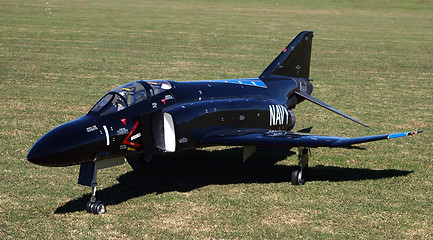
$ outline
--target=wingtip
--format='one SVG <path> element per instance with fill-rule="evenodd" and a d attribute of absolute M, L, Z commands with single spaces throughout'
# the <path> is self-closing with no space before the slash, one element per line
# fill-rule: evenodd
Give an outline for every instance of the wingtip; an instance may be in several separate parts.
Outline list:
<path fill-rule="evenodd" d="M 386 138 L 391 139 L 400 137 L 411 136 L 424 132 L 422 131 L 424 130 L 418 130 L 420 131 L 414 131 L 406 132 L 396 133 L 388 135 L 388 137 Z"/>
<path fill-rule="evenodd" d="M 408 132 L 408 135 L 415 135 L 423 132 L 423 130 L 420 130 L 416 131 Z"/>

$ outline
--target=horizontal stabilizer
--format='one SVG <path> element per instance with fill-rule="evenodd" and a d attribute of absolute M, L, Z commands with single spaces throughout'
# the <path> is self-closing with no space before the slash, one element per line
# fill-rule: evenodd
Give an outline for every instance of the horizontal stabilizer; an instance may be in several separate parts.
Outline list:
<path fill-rule="evenodd" d="M 370 127 L 369 126 L 347 115 L 334 108 L 318 99 L 313 97 L 310 95 L 305 93 L 299 92 L 295 92 L 297 95 L 320 106 L 329 110 L 340 115 L 357 123 L 366 127 Z"/>

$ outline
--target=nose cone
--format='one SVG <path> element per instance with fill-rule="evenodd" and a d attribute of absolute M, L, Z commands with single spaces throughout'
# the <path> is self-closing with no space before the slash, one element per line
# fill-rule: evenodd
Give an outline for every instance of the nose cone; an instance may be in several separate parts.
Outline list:
<path fill-rule="evenodd" d="M 92 120 L 87 117 L 83 117 L 55 128 L 46 134 L 36 142 L 27 155 L 27 160 L 35 164 L 45 166 L 67 166 L 81 163 L 91 161 L 96 152 L 102 147 L 100 142 L 104 140 L 99 131 L 95 130 L 96 126 Z M 92 129 L 92 132 L 88 132 L 87 129 Z"/>
<path fill-rule="evenodd" d="M 45 144 L 46 140 L 45 136 L 44 136 L 36 142 L 30 150 L 27 156 L 27 160 L 33 163 L 38 165 L 49 166 L 49 162 L 48 160 L 50 155 L 46 149 L 49 148 L 49 145 Z"/>

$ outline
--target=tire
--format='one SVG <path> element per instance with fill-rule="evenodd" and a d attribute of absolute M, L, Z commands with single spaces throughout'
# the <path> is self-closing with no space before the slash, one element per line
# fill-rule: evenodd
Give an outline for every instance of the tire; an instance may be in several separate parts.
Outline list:
<path fill-rule="evenodd" d="M 101 201 L 98 201 L 93 204 L 92 204 L 91 208 L 91 212 L 94 214 L 103 214 L 107 211 L 106 210 L 105 204 Z"/>
<path fill-rule="evenodd" d="M 89 213 L 91 213 L 92 204 L 94 204 L 90 201 L 88 201 L 86 205 L 86 211 Z"/>
<path fill-rule="evenodd" d="M 296 170 L 292 172 L 291 177 L 291 181 L 292 185 L 302 185 L 306 182 L 305 181 L 302 177 L 302 174 L 300 170 Z"/>

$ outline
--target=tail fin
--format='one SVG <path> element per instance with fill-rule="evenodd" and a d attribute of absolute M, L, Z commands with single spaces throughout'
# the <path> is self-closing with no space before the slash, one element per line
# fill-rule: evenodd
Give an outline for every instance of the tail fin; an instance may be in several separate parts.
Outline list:
<path fill-rule="evenodd" d="M 264 71 L 260 76 L 262 80 L 267 79 L 272 75 L 277 75 L 293 77 L 309 79 L 310 64 L 311 52 L 311 48 L 313 35 L 313 31 L 303 31 L 296 36 L 292 41 L 278 56 Z"/>

